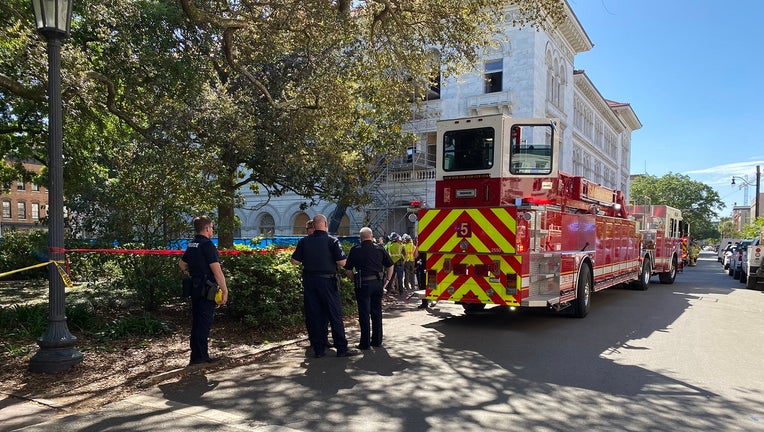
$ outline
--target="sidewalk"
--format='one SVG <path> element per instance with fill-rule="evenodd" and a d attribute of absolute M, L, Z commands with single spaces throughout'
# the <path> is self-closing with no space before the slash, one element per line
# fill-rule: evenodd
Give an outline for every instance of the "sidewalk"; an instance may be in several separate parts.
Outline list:
<path fill-rule="evenodd" d="M 220 419 L 231 416 L 201 407 L 185 407 L 181 404 L 173 405 L 169 411 L 167 400 L 149 396 L 142 392 L 128 397 L 124 400 L 112 403 L 92 412 L 69 415 L 66 409 L 53 401 L 41 399 L 30 399 L 9 395 L 0 400 L 0 432 L 11 431 L 51 431 L 100 430 L 115 428 L 110 430 L 155 430 L 159 428 L 156 413 L 163 410 L 168 412 L 160 422 L 166 424 L 160 428 L 166 432 L 196 429 L 207 423 L 219 424 Z M 198 365 L 162 372 L 146 380 L 146 388 L 151 389 L 182 374 L 193 373 L 190 380 L 201 386 L 194 390 L 202 393 L 207 385 L 203 373 L 206 368 L 215 369 L 209 373 L 229 374 L 231 369 L 219 369 L 218 365 Z M 253 357 L 253 363 L 262 355 L 272 351 L 286 348 L 299 349 L 296 345 L 307 338 L 299 338 L 265 346 L 241 357 Z M 147 419 L 147 423 L 143 424 L 140 420 L 127 428 L 124 422 L 126 418 Z M 221 429 L 216 426 L 215 430 L 227 431 L 229 429 Z M 237 428 L 229 430 L 242 430 Z"/>
<path fill-rule="evenodd" d="M 268 389 L 248 390 L 240 385 L 240 376 L 250 376 L 253 369 L 264 380 L 269 380 L 263 371 L 267 369 L 274 375 L 300 384 L 283 389 L 280 396 L 290 401 L 305 399 L 305 386 L 324 388 L 329 377 L 345 375 L 344 367 L 357 361 L 381 363 L 378 367 L 386 369 L 390 359 L 385 347 L 363 352 L 362 356 L 350 358 L 334 358 L 332 350 L 326 358 L 315 359 L 305 347 L 306 337 L 260 347 L 256 352 L 228 359 L 221 364 L 192 366 L 159 373 L 145 381 L 145 390 L 91 412 L 71 414 L 53 401 L 24 399 L 10 395 L 0 395 L 0 432 L 22 430 L 27 432 L 124 430 L 129 431 L 160 431 L 166 432 L 196 430 L 235 431 L 285 431 L 306 429 L 253 423 L 251 417 L 209 401 L 236 400 L 244 404 L 257 405 L 257 401 L 268 393 Z M 390 309 L 411 309 L 415 301 L 399 299 Z M 349 342 L 357 341 L 357 326 L 345 326 Z M 323 372 L 309 377 L 304 375 L 318 365 Z M 242 399 L 242 390 L 248 395 Z"/>

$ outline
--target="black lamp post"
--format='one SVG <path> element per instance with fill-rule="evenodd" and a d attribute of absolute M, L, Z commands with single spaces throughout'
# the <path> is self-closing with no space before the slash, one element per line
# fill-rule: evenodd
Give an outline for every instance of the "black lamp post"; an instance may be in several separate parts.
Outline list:
<path fill-rule="evenodd" d="M 48 187 L 49 249 L 49 258 L 59 263 L 64 257 L 63 181 L 63 150 L 60 51 L 62 40 L 69 36 L 73 0 L 32 0 L 37 30 L 46 38 L 49 64 L 48 88 L 49 110 L 49 183 Z M 83 355 L 74 347 L 77 339 L 70 333 L 66 323 L 64 283 L 55 264 L 51 263 L 49 267 L 49 319 L 47 328 L 38 342 L 40 349 L 30 360 L 29 369 L 33 372 L 53 373 L 63 371 L 82 361 Z"/>
<path fill-rule="evenodd" d="M 754 222 L 759 216 L 760 201 L 759 196 L 761 192 L 760 189 L 761 174 L 760 165 L 756 165 L 756 180 L 755 187 L 756 186 Z M 748 180 L 747 175 L 745 178 L 734 176 L 733 175 L 731 184 L 735 186 L 735 178 L 742 180 L 745 187 L 750 186 L 751 182 Z"/>

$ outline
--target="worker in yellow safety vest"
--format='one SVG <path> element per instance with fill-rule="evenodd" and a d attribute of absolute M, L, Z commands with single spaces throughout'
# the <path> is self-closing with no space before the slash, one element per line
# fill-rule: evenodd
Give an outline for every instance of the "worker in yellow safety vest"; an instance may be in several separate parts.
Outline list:
<path fill-rule="evenodd" d="M 417 254 L 416 249 L 416 245 L 414 245 L 412 238 L 409 234 L 404 234 L 402 237 L 404 253 L 404 280 L 403 285 L 404 289 L 410 291 L 415 289 L 416 285 L 415 260 Z"/>
<path fill-rule="evenodd" d="M 390 256 L 394 264 L 394 277 L 386 287 L 387 291 L 401 295 L 403 294 L 403 280 L 405 256 L 405 250 L 401 240 L 402 240 L 401 236 L 393 231 L 390 236 L 390 240 L 388 250 Z"/>

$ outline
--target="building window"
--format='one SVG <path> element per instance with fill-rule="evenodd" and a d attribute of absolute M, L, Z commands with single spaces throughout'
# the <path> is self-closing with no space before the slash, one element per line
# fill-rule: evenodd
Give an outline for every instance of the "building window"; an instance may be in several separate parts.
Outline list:
<path fill-rule="evenodd" d="M 9 201 L 2 201 L 2 218 L 9 219 L 12 217 L 11 208 L 11 202 Z"/>
<path fill-rule="evenodd" d="M 300 211 L 294 218 L 293 231 L 293 235 L 306 235 L 306 226 L 307 222 L 311 219 L 306 213 Z"/>
<path fill-rule="evenodd" d="M 273 238 L 275 235 L 275 224 L 274 219 L 271 214 L 266 213 L 261 216 L 259 225 L 259 229 L 260 235 L 269 238 Z"/>
<path fill-rule="evenodd" d="M 27 218 L 26 215 L 26 206 L 25 202 L 18 202 L 17 205 L 17 219 L 20 220 L 24 220 Z"/>
<path fill-rule="evenodd" d="M 38 203 L 32 203 L 31 210 L 31 218 L 36 221 L 39 220 L 40 216 L 40 204 Z"/>
<path fill-rule="evenodd" d="M 35 192 L 39 192 L 40 190 L 40 186 L 34 183 L 32 183 L 31 186 L 31 190 Z"/>
<path fill-rule="evenodd" d="M 427 134 L 426 143 L 427 141 L 427 166 L 433 168 L 436 166 L 437 148 L 436 141 L 437 143 L 437 133 L 431 132 Z"/>
<path fill-rule="evenodd" d="M 489 61 L 485 63 L 485 73 L 484 77 L 485 83 L 485 93 L 502 92 L 503 62 L 502 58 L 497 60 Z"/>
<path fill-rule="evenodd" d="M 416 153 L 416 147 L 412 146 L 407 148 L 407 153 L 406 162 L 409 163 L 413 163 L 414 161 L 414 156 Z"/>
<path fill-rule="evenodd" d="M 22 191 L 26 190 L 26 187 L 24 182 L 18 182 L 17 185 L 17 189 L 18 191 Z"/>

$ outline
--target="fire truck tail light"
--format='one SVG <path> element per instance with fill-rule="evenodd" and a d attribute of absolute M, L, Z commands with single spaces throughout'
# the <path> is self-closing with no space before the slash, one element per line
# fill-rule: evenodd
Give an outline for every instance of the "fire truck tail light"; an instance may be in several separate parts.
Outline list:
<path fill-rule="evenodd" d="M 443 270 L 446 273 L 450 273 L 451 271 L 451 259 L 444 259 Z"/>
<path fill-rule="evenodd" d="M 474 276 L 479 277 L 488 277 L 491 270 L 491 266 L 489 265 L 478 265 L 474 266 Z"/>
<path fill-rule="evenodd" d="M 453 265 L 453 273 L 456 275 L 465 276 L 469 274 L 469 270 L 467 265 L 465 264 L 459 263 L 461 264 L 457 264 Z"/>
<path fill-rule="evenodd" d="M 552 204 L 552 200 L 547 198 L 541 198 L 529 197 L 527 198 L 523 198 L 522 200 L 523 204 L 540 205 Z"/>
<path fill-rule="evenodd" d="M 435 289 L 436 287 L 437 276 L 437 272 L 434 270 L 429 270 L 427 276 L 427 286 L 431 289 Z"/>
<path fill-rule="evenodd" d="M 517 274 L 507 274 L 506 277 L 506 289 L 507 293 L 511 293 L 516 291 L 517 289 L 518 291 L 517 282 Z"/>

